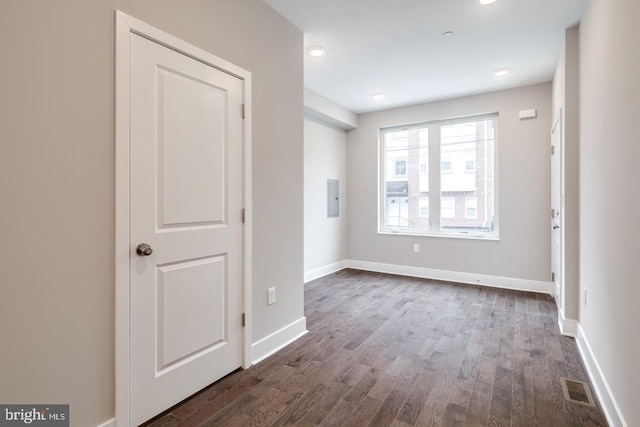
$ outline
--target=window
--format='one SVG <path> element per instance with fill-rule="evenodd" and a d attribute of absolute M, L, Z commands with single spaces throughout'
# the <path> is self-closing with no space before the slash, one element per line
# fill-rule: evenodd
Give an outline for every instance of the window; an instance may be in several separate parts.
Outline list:
<path fill-rule="evenodd" d="M 474 160 L 466 160 L 465 163 L 465 172 L 474 172 L 475 170 L 475 164 Z"/>
<path fill-rule="evenodd" d="M 424 218 L 428 218 L 429 214 L 429 198 L 427 197 L 420 197 L 419 200 L 419 217 Z"/>
<path fill-rule="evenodd" d="M 402 177 L 406 176 L 407 172 L 407 164 L 406 160 L 395 160 L 394 163 L 394 176 L 398 177 Z"/>
<path fill-rule="evenodd" d="M 465 200 L 465 217 L 468 219 L 476 219 L 477 217 L 477 198 L 475 197 L 466 197 Z"/>
<path fill-rule="evenodd" d="M 429 155 L 428 150 L 428 146 L 424 145 L 426 146 L 419 146 L 418 148 L 419 164 L 419 173 L 422 174 L 427 174 L 428 172 L 428 161 L 429 161 L 428 157 Z M 426 137 L 426 133 L 424 136 Z"/>
<path fill-rule="evenodd" d="M 380 209 L 379 232 L 460 237 L 498 238 L 496 195 L 496 163 L 498 114 L 492 114 L 458 119 L 437 121 L 408 126 L 381 129 L 380 148 Z"/>
<path fill-rule="evenodd" d="M 455 197 L 441 197 L 441 218 L 455 218 Z"/>

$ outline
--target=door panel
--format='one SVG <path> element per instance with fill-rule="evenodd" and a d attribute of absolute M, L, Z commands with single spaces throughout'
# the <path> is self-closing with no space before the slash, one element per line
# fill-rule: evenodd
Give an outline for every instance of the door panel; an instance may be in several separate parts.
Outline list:
<path fill-rule="evenodd" d="M 130 292 L 131 352 L 131 396 L 132 422 L 139 425 L 242 365 L 242 170 L 242 116 L 243 85 L 241 80 L 187 56 L 139 36 L 131 34 L 131 202 L 130 222 L 131 250 Z M 136 247 L 141 242 L 149 244 L 154 251 L 148 256 L 137 256 Z"/>
<path fill-rule="evenodd" d="M 222 256 L 185 262 L 158 267 L 157 294 L 157 338 L 158 370 L 162 370 L 182 361 L 186 358 L 197 356 L 204 352 L 215 350 L 216 346 L 228 342 L 225 323 L 227 284 L 225 278 L 226 256 Z M 186 335 L 184 331 L 191 331 Z"/>
<path fill-rule="evenodd" d="M 161 226 L 201 223 L 220 223 L 224 221 L 225 194 L 224 175 L 226 106 L 227 96 L 225 89 L 159 67 L 158 72 L 159 123 L 160 128 L 158 146 L 160 164 L 158 170 L 162 172 L 158 184 L 161 192 Z"/>

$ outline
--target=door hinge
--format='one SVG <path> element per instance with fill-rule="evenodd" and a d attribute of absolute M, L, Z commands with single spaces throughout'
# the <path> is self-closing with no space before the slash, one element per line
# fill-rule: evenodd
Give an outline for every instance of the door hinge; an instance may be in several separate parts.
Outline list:
<path fill-rule="evenodd" d="M 245 117 L 245 104 L 242 104 L 241 113 L 243 120 Z"/>
<path fill-rule="evenodd" d="M 245 313 L 242 313 L 242 327 L 245 327 Z"/>
<path fill-rule="evenodd" d="M 554 219 L 555 217 L 555 210 L 553 207 L 551 210 L 551 218 Z"/>
<path fill-rule="evenodd" d="M 242 218 L 242 223 L 245 223 L 245 210 L 243 207 L 241 216 Z"/>
<path fill-rule="evenodd" d="M 551 281 L 554 282 L 555 282 L 555 274 L 553 271 L 551 274 Z"/>
<path fill-rule="evenodd" d="M 551 148 L 551 154 L 554 155 L 555 153 L 555 145 L 552 145 Z M 243 116 L 244 118 L 244 115 Z"/>

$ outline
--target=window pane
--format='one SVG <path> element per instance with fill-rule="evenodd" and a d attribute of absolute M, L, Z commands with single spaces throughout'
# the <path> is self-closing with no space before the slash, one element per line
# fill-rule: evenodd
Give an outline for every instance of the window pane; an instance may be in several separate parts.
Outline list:
<path fill-rule="evenodd" d="M 465 165 L 465 171 L 468 172 L 474 171 L 475 167 L 475 163 L 474 160 L 466 160 Z"/>
<path fill-rule="evenodd" d="M 429 185 L 427 172 L 428 168 L 428 128 L 395 129 L 383 131 L 384 196 L 383 227 L 393 229 L 429 230 L 428 212 L 428 207 L 425 215 L 424 203 L 419 201 L 428 196 Z"/>
<path fill-rule="evenodd" d="M 420 197 L 419 200 L 419 217 L 426 218 L 428 218 L 429 214 L 429 198 L 427 197 Z"/>
<path fill-rule="evenodd" d="M 441 218 L 455 218 L 455 197 L 441 197 Z"/>
<path fill-rule="evenodd" d="M 440 189 L 442 208 L 440 227 L 442 231 L 469 232 L 488 232 L 493 231 L 494 212 L 494 119 L 489 119 L 440 126 L 441 135 L 440 148 L 442 163 L 449 163 L 446 169 L 441 166 L 441 185 Z"/>
<path fill-rule="evenodd" d="M 475 197 L 467 197 L 465 200 L 465 214 L 466 218 L 471 219 L 475 219 L 477 216 L 477 198 Z"/>

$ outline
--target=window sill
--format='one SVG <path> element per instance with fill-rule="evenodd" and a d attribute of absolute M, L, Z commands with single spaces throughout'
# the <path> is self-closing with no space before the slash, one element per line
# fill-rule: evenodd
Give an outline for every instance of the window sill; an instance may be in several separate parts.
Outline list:
<path fill-rule="evenodd" d="M 411 236 L 416 237 L 424 237 L 447 238 L 454 239 L 473 240 L 496 241 L 500 241 L 499 235 L 482 235 L 467 233 L 438 233 L 416 232 L 412 232 L 404 230 L 400 230 L 396 231 L 392 230 L 381 230 L 377 232 L 380 235 Z"/>

